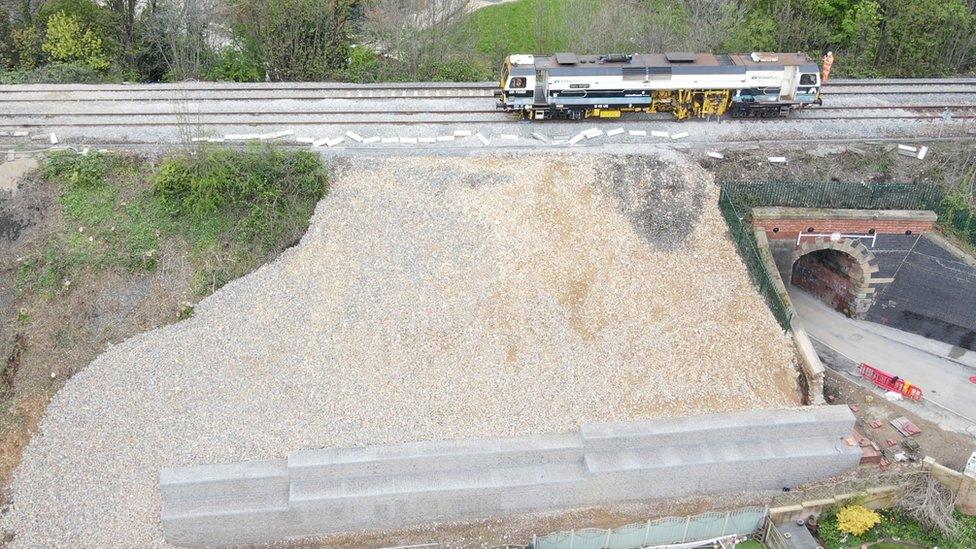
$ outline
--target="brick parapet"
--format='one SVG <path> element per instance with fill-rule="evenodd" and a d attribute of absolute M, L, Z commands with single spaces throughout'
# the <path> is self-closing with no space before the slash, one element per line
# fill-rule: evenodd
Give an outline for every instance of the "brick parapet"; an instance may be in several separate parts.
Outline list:
<path fill-rule="evenodd" d="M 933 231 L 938 215 L 930 211 L 894 210 L 855 210 L 788 208 L 754 208 L 753 213 L 753 224 L 755 228 L 763 230 L 770 239 L 796 239 L 800 233 L 827 234 L 838 232 L 845 234 L 895 234 L 904 234 L 909 231 L 913 234 L 920 234 Z"/>

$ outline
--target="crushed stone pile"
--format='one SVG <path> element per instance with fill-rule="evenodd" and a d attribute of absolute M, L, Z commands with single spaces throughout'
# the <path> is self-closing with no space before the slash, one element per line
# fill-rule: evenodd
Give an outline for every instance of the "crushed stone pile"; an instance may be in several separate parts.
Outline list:
<path fill-rule="evenodd" d="M 572 430 L 582 423 L 797 405 L 793 348 L 754 289 L 717 209 L 717 189 L 706 172 L 672 151 L 642 156 L 579 155 L 353 159 L 342 166 L 301 243 L 261 269 L 229 284 L 199 304 L 194 318 L 137 336 L 107 350 L 56 395 L 16 474 L 12 505 L 2 520 L 17 546 L 161 546 L 159 467 L 279 458 L 301 448 L 353 446 L 441 438 L 509 436 Z"/>

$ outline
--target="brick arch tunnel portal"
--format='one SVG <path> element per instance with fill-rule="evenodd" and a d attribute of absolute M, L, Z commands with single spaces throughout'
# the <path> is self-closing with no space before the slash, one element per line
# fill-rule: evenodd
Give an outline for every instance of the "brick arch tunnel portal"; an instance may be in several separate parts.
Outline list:
<path fill-rule="evenodd" d="M 873 302 L 872 274 L 877 271 L 872 252 L 857 241 L 843 239 L 837 242 L 820 240 L 806 245 L 801 245 L 795 252 L 790 274 L 790 283 L 814 295 L 831 307 L 853 318 L 862 318 Z"/>

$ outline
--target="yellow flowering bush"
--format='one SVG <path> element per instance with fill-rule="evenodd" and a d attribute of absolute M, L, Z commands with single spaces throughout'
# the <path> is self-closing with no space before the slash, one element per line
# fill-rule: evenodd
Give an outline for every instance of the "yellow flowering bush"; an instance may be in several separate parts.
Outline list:
<path fill-rule="evenodd" d="M 102 70 L 109 67 L 110 62 L 104 52 L 102 41 L 91 29 L 83 29 L 81 23 L 76 17 L 68 15 L 64 11 L 53 14 L 48 21 L 47 30 L 42 48 L 53 60 L 63 62 L 82 62 L 94 70 Z"/>
<path fill-rule="evenodd" d="M 849 505 L 840 509 L 837 515 L 838 530 L 852 535 L 859 536 L 872 528 L 880 522 L 880 517 L 878 513 L 861 505 Z"/>

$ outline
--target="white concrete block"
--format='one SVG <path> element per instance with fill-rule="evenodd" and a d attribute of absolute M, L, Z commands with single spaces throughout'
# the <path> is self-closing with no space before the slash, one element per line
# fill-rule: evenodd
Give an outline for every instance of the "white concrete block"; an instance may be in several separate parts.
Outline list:
<path fill-rule="evenodd" d="M 357 133 L 352 131 L 347 131 L 346 130 L 345 135 L 354 141 L 359 142 L 363 142 L 363 137 Z"/>
<path fill-rule="evenodd" d="M 427 143 L 427 144 L 436 142 L 436 137 L 422 137 L 418 138 L 418 143 Z"/>
<path fill-rule="evenodd" d="M 596 129 L 598 130 L 592 130 L 588 131 L 586 136 L 584 136 L 588 139 L 591 139 L 602 136 L 605 133 L 601 130 Z"/>
<path fill-rule="evenodd" d="M 720 153 L 716 152 L 709 151 L 708 153 L 707 151 L 707 156 L 708 156 L 715 159 L 724 159 L 724 155 Z"/>
<path fill-rule="evenodd" d="M 646 136 L 647 132 L 643 130 L 631 130 L 627 133 L 631 136 Z"/>
<path fill-rule="evenodd" d="M 914 153 L 918 152 L 918 148 L 913 146 L 901 144 L 896 145 L 898 146 L 899 151 L 904 151 Z"/>
<path fill-rule="evenodd" d="M 273 140 L 278 139 L 292 135 L 295 133 L 293 130 L 284 130 L 276 132 L 261 135 L 260 139 L 265 140 Z"/>
<path fill-rule="evenodd" d="M 0 137 L 5 137 L 10 135 L 9 132 L 4 131 L 0 131 Z"/>
<path fill-rule="evenodd" d="M 575 145 L 587 137 L 582 133 L 576 135 L 569 139 L 568 144 L 572 146 L 573 145 Z"/>
<path fill-rule="evenodd" d="M 55 145 L 59 143 L 59 141 L 55 133 L 51 132 L 50 135 L 49 139 L 51 144 Z"/>
<path fill-rule="evenodd" d="M 623 134 L 625 130 L 622 128 L 616 128 L 606 132 L 606 135 L 609 137 L 617 135 Z"/>
<path fill-rule="evenodd" d="M 417 138 L 411 137 L 402 137 L 398 139 L 401 144 L 415 144 L 418 142 Z"/>
<path fill-rule="evenodd" d="M 372 137 L 367 137 L 363 139 L 363 143 L 367 144 L 380 142 L 381 138 L 378 136 L 370 136 Z"/>
<path fill-rule="evenodd" d="M 917 159 L 922 160 L 926 157 L 928 151 L 928 147 L 926 146 L 922 146 L 919 150 L 918 154 L 917 155 Z"/>
<path fill-rule="evenodd" d="M 446 142 L 455 140 L 455 136 L 453 134 L 451 135 L 443 136 L 439 136 L 435 139 L 439 142 Z"/>
<path fill-rule="evenodd" d="M 453 134 L 456 137 L 468 137 L 472 135 L 472 132 L 468 130 L 457 130 L 459 131 L 454 131 Z"/>
<path fill-rule="evenodd" d="M 399 138 L 395 137 L 386 137 L 381 139 L 382 144 L 383 143 L 397 143 L 399 142 Z"/>
<path fill-rule="evenodd" d="M 671 136 L 668 132 L 656 131 L 651 131 L 651 136 L 656 137 L 664 137 L 666 138 Z"/>
<path fill-rule="evenodd" d="M 678 140 L 683 139 L 689 136 L 689 132 L 678 132 L 680 133 L 671 134 L 670 136 L 672 140 Z"/>
<path fill-rule="evenodd" d="M 323 138 L 313 142 L 311 146 L 314 148 L 319 148 L 325 145 L 329 142 L 329 138 Z"/>
<path fill-rule="evenodd" d="M 784 163 L 788 162 L 786 157 L 778 156 L 770 156 L 772 157 L 768 157 L 768 162 L 773 163 Z"/>
<path fill-rule="evenodd" d="M 17 131 L 13 133 L 13 137 L 27 137 L 30 133 L 26 131 Z"/>
<path fill-rule="evenodd" d="M 549 139 L 544 135 L 538 132 L 533 132 L 532 135 L 534 138 L 544 143 L 548 143 Z"/>
<path fill-rule="evenodd" d="M 327 142 L 327 146 L 331 148 L 332 147 L 337 145 L 345 141 L 345 138 L 340 136 L 340 137 L 334 139 Z"/>
<path fill-rule="evenodd" d="M 476 135 L 477 139 L 485 146 L 489 145 L 489 141 L 482 133 L 478 132 Z"/>
<path fill-rule="evenodd" d="M 298 137 L 297 139 L 296 137 L 296 142 L 302 144 L 310 144 L 315 143 L 316 139 L 312 137 Z"/>
<path fill-rule="evenodd" d="M 517 135 L 511 134 L 502 134 L 499 136 L 501 139 L 512 140 L 517 140 L 519 137 Z"/>

